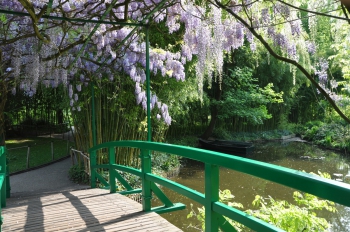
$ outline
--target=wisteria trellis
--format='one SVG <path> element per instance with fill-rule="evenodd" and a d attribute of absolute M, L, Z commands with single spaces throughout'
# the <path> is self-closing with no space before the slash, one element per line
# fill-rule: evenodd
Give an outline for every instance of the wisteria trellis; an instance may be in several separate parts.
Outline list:
<path fill-rule="evenodd" d="M 114 72 L 125 72 L 135 83 L 135 93 L 136 103 L 146 109 L 145 75 L 146 60 L 144 34 L 140 31 L 129 38 L 116 50 L 116 45 L 130 33 L 132 28 L 128 26 L 118 26 L 102 23 L 88 44 L 82 56 L 77 59 L 77 55 L 95 24 L 87 22 L 59 22 L 44 17 L 49 0 L 0 0 L 0 10 L 9 10 L 19 12 L 34 12 L 35 18 L 12 15 L 2 15 L 1 25 L 4 29 L 0 36 L 3 58 L 2 62 L 6 63 L 6 71 L 11 73 L 23 91 L 30 96 L 35 94 L 38 83 L 42 82 L 45 86 L 55 88 L 61 83 L 68 86 L 70 101 L 73 110 L 80 110 L 77 93 L 93 78 L 108 78 L 113 81 Z M 181 27 L 185 27 L 181 51 L 175 52 L 158 48 L 150 48 L 150 68 L 153 74 L 159 73 L 164 77 L 168 76 L 179 81 L 185 81 L 185 64 L 197 55 L 196 72 L 198 81 L 199 91 L 202 91 L 204 78 L 211 78 L 216 75 L 220 83 L 224 53 L 243 46 L 245 38 L 250 44 L 252 51 L 262 45 L 252 30 L 260 34 L 271 47 L 275 48 L 279 55 L 295 62 L 299 61 L 298 49 L 305 50 L 314 55 L 317 47 L 313 33 L 317 17 L 312 12 L 322 7 L 322 1 L 308 1 L 310 36 L 305 36 L 298 11 L 288 4 L 298 7 L 302 3 L 298 1 L 252 1 L 248 0 L 236 1 L 204 1 L 199 3 L 193 1 L 176 0 L 168 2 L 150 18 L 149 23 L 159 23 L 164 21 L 170 33 L 176 33 Z M 52 16 L 98 21 L 109 6 L 111 0 L 100 1 L 94 0 L 54 0 L 50 14 Z M 127 1 L 119 0 L 107 16 L 108 20 L 118 22 L 138 22 L 158 4 L 161 0 L 133 0 Z M 327 79 L 324 61 L 322 58 L 318 63 L 324 65 L 315 65 L 314 73 L 320 77 L 320 91 L 332 96 L 332 101 L 339 100 L 327 85 Z M 158 111 L 157 119 L 161 118 L 170 126 L 171 120 L 166 103 L 161 102 L 155 93 L 151 94 L 151 108 Z M 335 1 L 328 8 L 339 9 L 339 2 Z M 32 31 L 35 27 L 39 29 L 37 34 Z M 293 66 L 293 78 L 295 79 L 295 67 Z M 40 41 L 40 37 L 45 38 L 45 42 Z M 237 15 L 245 21 L 238 20 Z M 71 66 L 73 60 L 77 61 Z M 14 94 L 17 88 L 13 88 Z"/>

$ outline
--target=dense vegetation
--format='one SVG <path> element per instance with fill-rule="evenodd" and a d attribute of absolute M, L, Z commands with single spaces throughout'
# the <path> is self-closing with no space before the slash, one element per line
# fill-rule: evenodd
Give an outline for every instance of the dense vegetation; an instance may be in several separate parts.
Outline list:
<path fill-rule="evenodd" d="M 350 149 L 349 114 L 350 75 L 349 46 L 349 21 L 350 6 L 347 1 L 291 0 L 254 1 L 246 0 L 183 1 L 135 0 L 127 1 L 53 0 L 22 0 L 14 1 L 0 0 L 0 145 L 5 145 L 5 136 L 18 136 L 32 130 L 35 134 L 60 130 L 62 132 L 74 128 L 76 148 L 85 152 L 94 144 L 114 140 L 147 140 L 147 111 L 151 113 L 152 140 L 195 146 L 198 137 L 207 138 L 212 137 L 237 140 L 268 139 L 294 133 L 317 144 L 346 151 Z M 153 154 L 153 164 L 166 172 L 180 165 L 180 160 L 166 154 Z M 139 167 L 138 150 L 124 149 L 116 152 L 116 162 Z M 76 179 L 84 178 L 83 171 L 76 167 L 71 174 Z M 260 211 L 250 212 L 264 218 L 263 202 L 257 198 L 256 203 L 262 207 Z M 286 205 L 271 199 L 268 209 Z M 106 162 L 106 154 L 99 153 L 99 163 Z M 148 77 L 151 81 L 150 97 L 146 93 Z M 300 212 L 288 205 L 293 214 Z M 295 194 L 296 200 L 300 202 L 300 194 Z M 144 41 L 149 37 L 150 43 Z"/>

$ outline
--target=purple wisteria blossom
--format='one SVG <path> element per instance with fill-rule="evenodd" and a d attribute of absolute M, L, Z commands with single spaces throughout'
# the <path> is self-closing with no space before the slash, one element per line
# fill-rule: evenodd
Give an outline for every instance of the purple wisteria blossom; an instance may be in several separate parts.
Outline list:
<path fill-rule="evenodd" d="M 328 76 L 327 72 L 329 65 L 328 66 L 328 61 L 324 59 L 320 59 L 317 65 L 318 69 L 315 70 L 315 75 L 317 75 L 321 84 L 326 85 L 326 84 L 328 80 Z"/>

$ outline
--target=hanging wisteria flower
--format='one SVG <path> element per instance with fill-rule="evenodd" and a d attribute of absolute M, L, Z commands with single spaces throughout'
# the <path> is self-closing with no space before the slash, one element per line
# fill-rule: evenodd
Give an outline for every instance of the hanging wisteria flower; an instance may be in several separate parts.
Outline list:
<path fill-rule="evenodd" d="M 275 29 L 274 27 L 270 26 L 269 26 L 267 30 L 268 36 L 273 37 L 271 38 L 275 37 L 276 34 Z"/>
<path fill-rule="evenodd" d="M 156 95 L 152 95 L 151 98 L 151 103 L 150 101 L 151 105 L 150 107 L 151 107 L 152 110 L 157 102 L 157 100 L 158 100 Z"/>
<path fill-rule="evenodd" d="M 291 24 L 291 29 L 292 35 L 299 36 L 301 33 L 301 20 L 297 19 L 299 20 L 293 21 L 289 24 Z"/>
<path fill-rule="evenodd" d="M 286 18 L 288 18 L 290 15 L 290 8 L 286 5 L 280 3 L 276 3 L 274 6 L 274 12 L 275 14 L 279 14 Z"/>
<path fill-rule="evenodd" d="M 261 18 L 262 24 L 266 25 L 270 24 L 270 17 L 271 17 L 269 13 L 269 9 L 267 8 L 265 8 L 261 10 Z"/>
<path fill-rule="evenodd" d="M 336 80 L 332 79 L 330 82 L 331 88 L 334 89 L 338 87 L 338 82 Z"/>
<path fill-rule="evenodd" d="M 318 63 L 317 65 L 319 69 L 317 70 L 316 68 L 315 72 L 315 76 L 316 74 L 319 78 L 319 82 L 324 85 L 327 83 L 328 77 L 327 71 L 329 66 L 328 63 L 328 61 L 322 58 Z"/>
<path fill-rule="evenodd" d="M 255 42 L 251 42 L 253 43 L 250 43 L 250 47 L 251 51 L 256 51 L 256 46 Z"/>
<path fill-rule="evenodd" d="M 145 91 L 143 91 L 137 94 L 136 103 L 139 104 L 142 102 L 144 102 L 146 98 L 146 94 Z"/>
<path fill-rule="evenodd" d="M 311 41 L 306 41 L 305 44 L 306 42 L 306 46 L 309 53 L 313 55 L 316 53 L 316 46 L 315 42 Z"/>
<path fill-rule="evenodd" d="M 73 94 L 73 89 L 72 85 L 69 85 L 68 92 L 69 98 L 72 98 Z"/>

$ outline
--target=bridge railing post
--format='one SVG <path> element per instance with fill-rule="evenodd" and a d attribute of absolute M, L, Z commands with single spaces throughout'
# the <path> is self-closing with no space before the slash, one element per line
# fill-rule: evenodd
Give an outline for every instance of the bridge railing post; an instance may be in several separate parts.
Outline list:
<path fill-rule="evenodd" d="M 91 181 L 90 185 L 91 183 L 91 188 L 96 188 L 96 170 L 94 169 L 96 165 L 96 151 L 92 151 L 90 154 L 90 175 Z"/>
<path fill-rule="evenodd" d="M 4 175 L 3 176 L 3 180 L 1 188 L 1 207 L 7 207 L 6 206 L 6 192 L 7 194 L 6 187 L 6 177 L 7 173 L 6 168 L 7 168 L 6 159 L 6 154 L 7 152 L 6 147 L 0 147 L 0 174 Z M 0 209 L 1 211 L 1 208 Z"/>
<path fill-rule="evenodd" d="M 6 170 L 7 166 L 6 161 L 6 155 L 7 151 L 5 147 L 1 146 L 0 147 L 0 168 L 1 180 L 2 178 L 0 185 L 1 183 L 0 190 L 0 232 L 1 232 L 1 227 L 3 222 L 2 220 L 1 211 L 3 207 L 6 207 L 6 193 L 7 195 L 6 186 L 6 174 L 7 174 Z"/>
<path fill-rule="evenodd" d="M 150 211 L 151 209 L 151 200 L 152 196 L 151 187 L 151 181 L 146 180 L 146 175 L 147 173 L 151 173 L 151 155 L 149 150 L 141 149 L 141 162 L 142 182 L 142 201 L 143 211 Z"/>
<path fill-rule="evenodd" d="M 113 147 L 109 147 L 108 152 L 109 150 L 109 177 L 110 193 L 116 193 L 116 173 L 115 175 L 116 170 L 114 169 L 113 165 L 116 164 L 115 159 L 115 148 Z"/>
<path fill-rule="evenodd" d="M 205 163 L 205 215 L 205 231 L 218 231 L 219 228 L 218 223 L 218 215 L 213 210 L 213 203 L 219 201 L 219 168 L 217 165 L 213 165 L 208 163 Z"/>

